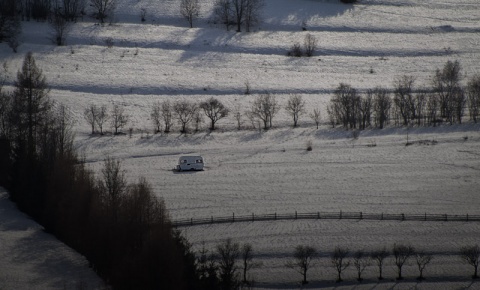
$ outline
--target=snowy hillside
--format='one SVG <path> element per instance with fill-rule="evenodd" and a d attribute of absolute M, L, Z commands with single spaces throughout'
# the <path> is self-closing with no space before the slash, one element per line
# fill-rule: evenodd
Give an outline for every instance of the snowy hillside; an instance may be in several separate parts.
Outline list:
<path fill-rule="evenodd" d="M 336 0 L 267 0 L 262 23 L 250 33 L 229 31 L 212 21 L 213 0 L 201 0 L 202 13 L 191 30 L 178 12 L 179 0 L 119 0 L 114 23 L 100 26 L 87 17 L 74 26 L 63 48 L 51 44 L 47 25 L 43 23 L 24 23 L 23 41 L 18 54 L 13 54 L 6 44 L 0 44 L 0 62 L 7 61 L 11 71 L 10 86 L 27 50 L 32 52 L 47 78 L 53 99 L 69 106 L 76 119 L 76 147 L 93 169 L 99 170 L 106 155 L 121 159 L 129 179 L 136 180 L 143 175 L 152 184 L 158 196 L 164 198 L 172 219 L 229 215 L 330 211 L 457 214 L 479 214 L 480 162 L 480 125 L 471 123 L 436 127 L 369 129 L 361 132 L 358 139 L 353 139 L 351 132 L 326 125 L 326 105 L 339 82 L 345 82 L 362 91 L 379 86 L 390 88 L 395 77 L 406 74 L 415 76 L 417 88 L 430 86 L 434 71 L 450 60 L 460 60 L 465 80 L 480 71 L 480 5 L 477 0 L 390 0 L 363 0 L 357 5 L 345 5 Z M 231 237 L 237 242 L 251 242 L 264 267 L 251 271 L 260 288 L 297 288 L 298 273 L 283 266 L 296 245 L 305 244 L 317 246 L 321 257 L 311 275 L 312 287 L 327 287 L 345 289 L 425 289 L 480 288 L 468 279 L 470 269 L 455 255 L 461 246 L 480 243 L 480 224 L 447 222 L 380 222 L 331 221 L 292 221 L 201 226 L 182 229 L 197 250 L 203 242 L 211 249 L 223 239 Z M 208 133 L 204 124 L 200 133 L 180 135 L 176 124 L 173 133 L 152 135 L 153 127 L 150 118 L 152 104 L 158 101 L 184 99 L 200 101 L 214 95 L 231 109 L 238 106 L 245 112 L 257 93 L 274 93 L 283 107 L 290 93 L 300 93 L 306 101 L 309 113 L 314 107 L 322 110 L 323 124 L 317 131 L 307 114 L 300 119 L 301 128 L 291 129 L 291 119 L 283 109 L 274 120 L 274 129 L 265 132 L 249 129 L 237 131 L 233 116 L 220 120 L 216 132 Z M 416 267 L 413 262 L 406 268 L 407 282 L 398 284 L 390 280 L 377 285 L 375 268 L 369 267 L 363 287 L 356 284 L 353 267 L 346 271 L 343 288 L 333 283 L 335 275 L 327 257 L 336 245 L 347 246 L 352 250 L 391 247 L 394 243 L 408 243 L 437 254 L 428 274 L 435 278 L 424 284 L 416 283 Z M 92 136 L 82 111 L 90 104 L 123 106 L 130 117 L 133 136 Z M 302 43 L 307 32 L 317 37 L 319 48 L 312 58 L 290 58 L 285 54 L 296 41 Z M 180 155 L 201 154 L 206 160 L 206 171 L 193 173 L 176 173 L 172 171 Z M 392 279 L 395 273 L 390 260 L 385 275 Z M 147 11 L 145 24 L 140 21 L 140 9 Z M 252 95 L 244 95 L 246 81 L 251 86 Z M 313 151 L 306 151 L 307 141 L 312 141 Z M 406 147 L 407 138 L 415 144 Z M 245 116 L 244 127 L 251 125 Z M 308 31 L 301 30 L 303 22 Z"/>

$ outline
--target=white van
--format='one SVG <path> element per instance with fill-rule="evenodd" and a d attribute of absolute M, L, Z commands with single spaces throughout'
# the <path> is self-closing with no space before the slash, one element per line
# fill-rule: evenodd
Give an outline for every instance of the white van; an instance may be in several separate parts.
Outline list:
<path fill-rule="evenodd" d="M 204 162 L 202 157 L 200 156 L 183 156 L 179 158 L 178 164 L 176 168 L 178 171 L 193 170 L 203 170 L 204 168 Z"/>

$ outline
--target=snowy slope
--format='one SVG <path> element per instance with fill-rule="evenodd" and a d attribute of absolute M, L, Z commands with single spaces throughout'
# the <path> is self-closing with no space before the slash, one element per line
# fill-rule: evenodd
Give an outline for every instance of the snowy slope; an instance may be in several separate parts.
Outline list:
<path fill-rule="evenodd" d="M 291 129 L 289 116 L 282 110 L 274 120 L 274 129 L 267 132 L 236 130 L 233 116 L 219 121 L 219 131 L 211 133 L 152 135 L 150 112 L 152 104 L 157 101 L 184 99 L 199 101 L 214 95 L 231 108 L 238 106 L 245 112 L 257 93 L 270 92 L 275 94 L 279 103 L 284 105 L 290 93 L 300 93 L 307 102 L 308 109 L 321 108 L 326 121 L 325 106 L 336 86 L 345 81 L 361 91 L 378 86 L 390 87 L 396 75 L 410 74 L 416 77 L 418 87 L 429 86 L 433 72 L 448 60 L 460 60 L 465 79 L 480 71 L 480 5 L 477 0 L 420 1 L 416 0 L 364 0 L 356 5 L 344 5 L 335 0 L 267 0 L 263 23 L 252 33 L 229 32 L 212 21 L 213 0 L 202 0 L 202 12 L 193 29 L 187 29 L 187 23 L 178 13 L 178 0 L 121 0 L 118 6 L 114 24 L 101 26 L 86 18 L 74 26 L 65 47 L 55 47 L 48 41 L 48 27 L 41 23 L 24 23 L 24 38 L 19 54 L 13 55 L 5 44 L 0 44 L 0 61 L 8 61 L 11 72 L 10 85 L 26 51 L 32 50 L 50 85 L 52 98 L 69 106 L 76 119 L 76 146 L 93 169 L 99 169 L 106 155 L 121 159 L 131 182 L 143 175 L 152 184 L 158 196 L 164 198 L 173 219 L 224 215 L 332 211 L 350 211 L 404 213 L 479 214 L 480 124 L 471 124 L 425 128 L 395 128 L 364 130 L 357 141 L 351 138 L 351 133 L 324 124 L 317 131 L 306 114 L 300 119 L 301 128 Z M 298 274 L 283 266 L 296 244 L 314 244 L 321 252 L 318 269 L 312 272 L 312 287 L 332 287 L 333 273 L 326 256 L 337 245 L 369 249 L 404 241 L 436 253 L 439 257 L 432 265 L 432 282 L 418 285 L 412 279 L 416 274 L 413 263 L 406 270 L 407 282 L 399 284 L 392 282 L 376 285 L 374 267 L 366 273 L 368 287 L 357 287 L 352 268 L 346 272 L 347 284 L 344 289 L 407 289 L 418 287 L 422 289 L 480 287 L 468 281 L 468 268 L 454 255 L 462 245 L 478 243 L 480 225 L 473 223 L 403 223 L 397 222 L 294 221 L 195 227 L 183 230 L 197 250 L 203 241 L 210 248 L 225 238 L 232 237 L 235 241 L 252 243 L 264 267 L 254 270 L 255 279 L 264 288 L 295 288 Z M 133 136 L 89 136 L 89 127 L 82 115 L 84 108 L 92 103 L 109 106 L 113 103 L 123 105 L 131 118 L 130 126 L 134 131 Z M 202 172 L 177 174 L 171 171 L 180 156 L 185 154 L 202 154 L 206 161 L 206 170 Z M 296 42 L 302 43 L 307 32 L 312 34 L 319 40 L 319 49 L 312 58 L 287 58 L 286 51 Z M 140 23 L 140 11 L 143 7 L 147 10 L 146 23 Z M 251 85 L 252 95 L 244 95 L 245 81 Z M 313 151 L 305 151 L 307 141 L 313 141 Z M 394 277 L 391 262 L 386 275 Z M 405 147 L 407 136 L 415 145 Z M 110 49 L 105 43 L 110 38 L 114 44 Z M 308 31 L 301 31 L 303 21 L 307 24 Z M 244 127 L 251 126 L 245 117 Z"/>

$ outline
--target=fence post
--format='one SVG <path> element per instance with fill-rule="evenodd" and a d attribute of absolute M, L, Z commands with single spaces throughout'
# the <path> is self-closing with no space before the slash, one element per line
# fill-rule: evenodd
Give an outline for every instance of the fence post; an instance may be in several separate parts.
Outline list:
<path fill-rule="evenodd" d="M 405 219 L 405 214 L 403 213 L 401 214 L 402 218 L 402 221 L 406 220 Z"/>
<path fill-rule="evenodd" d="M 320 219 L 320 212 L 317 213 L 317 218 Z"/>
<path fill-rule="evenodd" d="M 427 214 L 425 213 L 424 221 L 425 220 L 426 222 L 427 218 Z"/>

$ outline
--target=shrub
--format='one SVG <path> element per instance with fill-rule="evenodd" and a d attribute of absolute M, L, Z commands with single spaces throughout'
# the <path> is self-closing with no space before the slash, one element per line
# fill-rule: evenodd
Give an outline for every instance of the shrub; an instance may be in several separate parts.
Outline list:
<path fill-rule="evenodd" d="M 300 44 L 299 43 L 295 43 L 290 49 L 287 54 L 288 56 L 301 57 L 303 56 L 303 52 Z"/>

